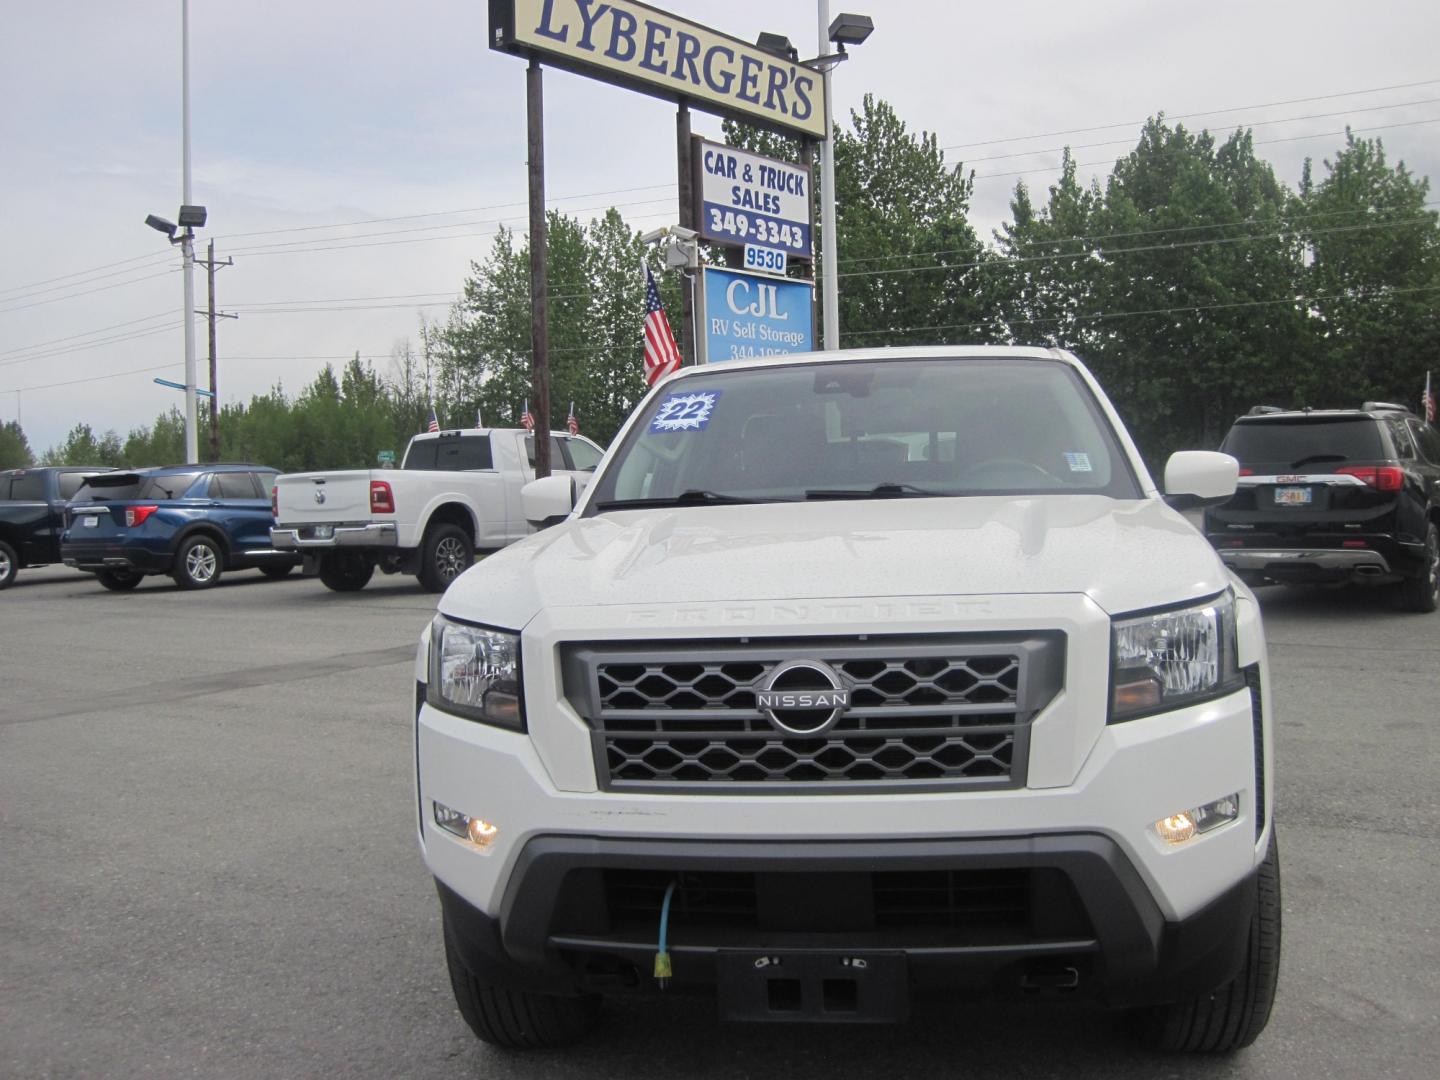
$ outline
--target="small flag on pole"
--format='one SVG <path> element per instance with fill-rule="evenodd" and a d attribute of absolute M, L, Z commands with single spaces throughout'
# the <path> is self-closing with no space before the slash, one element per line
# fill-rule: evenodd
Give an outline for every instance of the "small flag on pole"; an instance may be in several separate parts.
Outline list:
<path fill-rule="evenodd" d="M 1427 370 L 1425 388 L 1422 400 L 1422 414 L 1427 422 L 1435 423 L 1437 413 L 1435 394 L 1431 386 L 1431 373 Z"/>
<path fill-rule="evenodd" d="M 528 431 L 533 431 L 535 427 L 535 419 L 529 408 L 528 399 L 525 399 L 522 415 L 520 419 L 521 426 Z"/>
<path fill-rule="evenodd" d="M 578 436 L 580 431 L 578 420 L 575 414 L 574 406 L 574 402 L 571 401 L 567 417 L 566 424 L 567 429 L 572 436 Z"/>
<path fill-rule="evenodd" d="M 427 432 L 435 433 L 440 431 L 440 427 L 435 409 L 432 403 L 430 415 L 427 428 Z"/>
<path fill-rule="evenodd" d="M 679 369 L 681 360 L 678 346 L 662 306 L 657 286 L 652 273 L 647 266 L 646 271 L 646 314 L 644 320 L 644 365 L 647 385 L 652 385 L 661 378 Z"/>

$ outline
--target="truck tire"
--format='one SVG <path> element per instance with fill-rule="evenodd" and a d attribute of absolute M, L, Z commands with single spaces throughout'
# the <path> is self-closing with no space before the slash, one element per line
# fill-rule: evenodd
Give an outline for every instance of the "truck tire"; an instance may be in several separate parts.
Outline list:
<path fill-rule="evenodd" d="M 573 1043 L 589 1032 L 598 1016 L 601 1001 L 598 995 L 566 997 L 514 990 L 487 984 L 466 966 L 452 940 L 452 934 L 447 920 L 444 933 L 446 958 L 455 999 L 461 1015 L 478 1039 L 491 1045 L 507 1049 L 545 1049 Z"/>
<path fill-rule="evenodd" d="M 1424 567 L 1417 576 L 1403 580 L 1399 586 L 1400 599 L 1404 608 L 1409 611 L 1424 613 L 1434 612 L 1440 599 L 1440 531 L 1432 522 L 1427 529 L 1424 556 Z"/>
<path fill-rule="evenodd" d="M 357 552 L 341 552 L 329 552 L 320 558 L 319 576 L 323 584 L 331 590 L 341 592 L 362 590 L 374 574 L 374 562 Z"/>
<path fill-rule="evenodd" d="M 1251 923 L 1245 963 L 1236 979 L 1212 992 L 1151 1009 L 1140 1015 L 1140 1037 L 1155 1049 L 1166 1052 L 1224 1053 L 1249 1046 L 1267 1025 L 1278 979 L 1281 937 L 1281 894 L 1278 843 L 1272 827 L 1270 846 L 1257 874 L 1257 905 Z"/>
<path fill-rule="evenodd" d="M 171 573 L 172 578 L 181 589 L 195 590 L 213 587 L 219 580 L 224 570 L 224 554 L 219 542 L 204 533 L 191 537 L 183 542 L 176 554 Z"/>
<path fill-rule="evenodd" d="M 108 590 L 117 592 L 132 591 L 143 579 L 143 575 L 133 570 L 98 570 L 95 576 L 101 585 Z"/>
<path fill-rule="evenodd" d="M 427 531 L 423 545 L 421 568 L 417 576 L 421 584 L 431 592 L 442 592 L 462 573 L 474 563 L 474 547 L 470 535 L 458 525 L 442 523 L 432 525 Z"/>
<path fill-rule="evenodd" d="M 4 541 L 0 541 L 0 590 L 7 588 L 15 579 L 18 572 L 19 558 L 14 548 Z"/>

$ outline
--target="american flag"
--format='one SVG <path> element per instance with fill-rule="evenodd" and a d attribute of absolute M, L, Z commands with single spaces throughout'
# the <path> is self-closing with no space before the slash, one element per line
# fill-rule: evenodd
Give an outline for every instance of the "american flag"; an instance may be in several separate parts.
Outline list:
<path fill-rule="evenodd" d="M 440 431 L 440 427 L 435 409 L 432 403 L 432 407 L 427 428 L 427 432 L 435 433 Z"/>
<path fill-rule="evenodd" d="M 579 436 L 580 430 L 578 420 L 575 414 L 574 405 L 572 400 L 567 417 L 566 424 L 567 429 L 572 436 Z"/>
<path fill-rule="evenodd" d="M 1426 421 L 1431 423 L 1435 423 L 1437 411 L 1435 394 L 1431 387 L 1431 373 L 1427 371 L 1425 388 L 1422 398 L 1422 412 Z"/>
<path fill-rule="evenodd" d="M 521 426 L 528 431 L 533 431 L 535 427 L 535 418 L 529 409 L 528 400 L 526 398 L 523 408 L 522 415 L 520 419 Z"/>
<path fill-rule="evenodd" d="M 662 306 L 657 286 L 652 273 L 647 266 L 646 271 L 646 313 L 644 321 L 644 364 L 647 385 L 652 385 L 661 378 L 677 370 L 682 365 L 679 349 Z"/>

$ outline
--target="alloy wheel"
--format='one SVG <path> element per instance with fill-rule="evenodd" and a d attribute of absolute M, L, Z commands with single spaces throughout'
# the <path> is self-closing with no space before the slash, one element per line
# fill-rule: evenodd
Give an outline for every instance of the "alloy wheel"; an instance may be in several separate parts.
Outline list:
<path fill-rule="evenodd" d="M 459 540 L 452 537 L 446 537 L 440 541 L 435 550 L 435 564 L 440 576 L 446 581 L 453 580 L 465 567 L 465 547 Z"/>
<path fill-rule="evenodd" d="M 198 583 L 209 582 L 215 575 L 218 563 L 216 551 L 207 544 L 195 544 L 186 555 L 186 570 L 191 579 Z"/>

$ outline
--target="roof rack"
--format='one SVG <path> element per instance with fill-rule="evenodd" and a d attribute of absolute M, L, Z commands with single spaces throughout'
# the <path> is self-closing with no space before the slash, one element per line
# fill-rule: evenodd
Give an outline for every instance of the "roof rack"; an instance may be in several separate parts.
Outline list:
<path fill-rule="evenodd" d="M 1246 415 L 1254 416 L 1261 415 L 1266 415 L 1288 411 L 1281 407 L 1268 405 L 1256 405 L 1250 409 Z"/>

